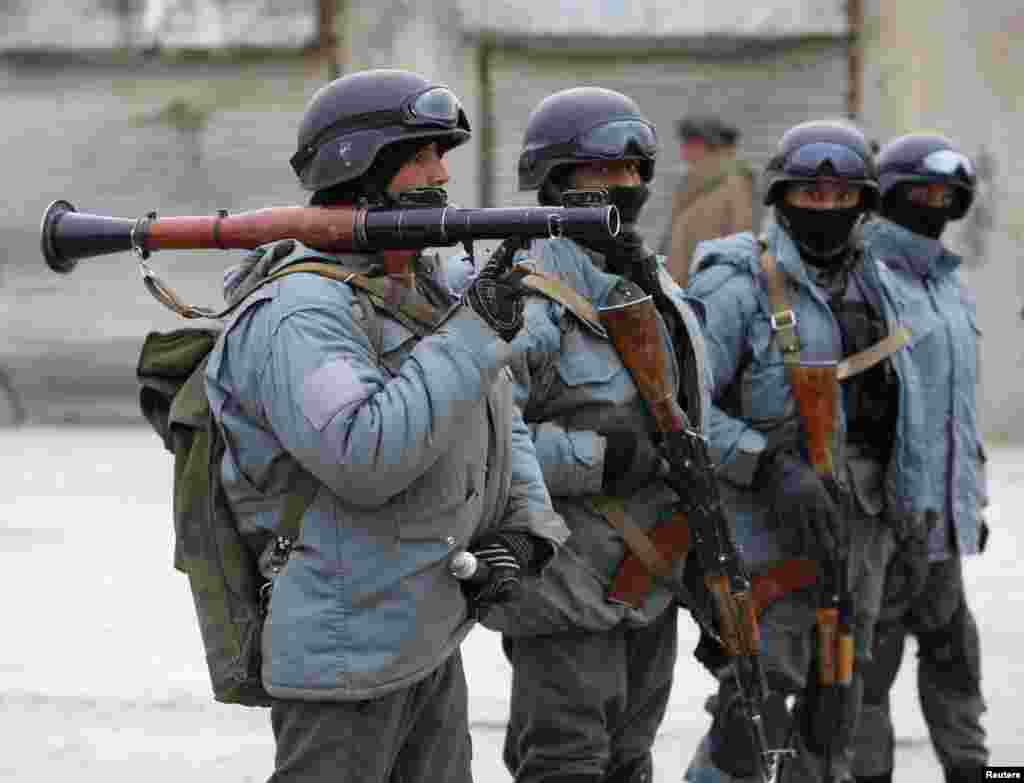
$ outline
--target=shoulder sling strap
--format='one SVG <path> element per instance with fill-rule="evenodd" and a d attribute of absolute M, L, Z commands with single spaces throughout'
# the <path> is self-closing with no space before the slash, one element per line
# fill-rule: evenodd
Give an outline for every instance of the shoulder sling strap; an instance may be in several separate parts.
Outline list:
<path fill-rule="evenodd" d="M 370 277 L 361 272 L 334 263 L 322 261 L 299 261 L 264 278 L 246 294 L 277 280 L 286 275 L 301 272 L 314 273 L 350 284 L 366 292 L 377 306 L 391 314 L 413 332 L 422 336 L 436 328 L 440 314 L 434 307 L 407 297 L 401 297 L 395 302 L 395 289 L 386 278 Z M 540 295 L 562 304 L 596 335 L 606 336 L 595 309 L 587 300 L 556 278 L 530 270 L 520 281 Z M 185 304 L 170 287 L 149 271 L 143 274 L 144 284 L 153 297 L 166 307 L 185 319 L 221 319 L 233 312 L 243 302 L 244 298 L 219 311 L 212 308 L 199 307 Z"/>
<path fill-rule="evenodd" d="M 779 268 L 774 256 L 765 249 L 761 256 L 761 266 L 765 273 L 767 286 L 767 294 L 771 310 L 770 323 L 775 338 L 783 357 L 784 365 L 789 368 L 800 364 L 800 344 L 796 329 L 797 320 L 795 312 L 790 306 L 786 290 L 787 284 L 785 275 Z M 899 325 L 893 332 L 869 348 L 845 358 L 838 363 L 836 373 L 839 380 L 844 380 L 868 369 L 898 352 L 911 341 L 911 332 L 905 325 Z"/>

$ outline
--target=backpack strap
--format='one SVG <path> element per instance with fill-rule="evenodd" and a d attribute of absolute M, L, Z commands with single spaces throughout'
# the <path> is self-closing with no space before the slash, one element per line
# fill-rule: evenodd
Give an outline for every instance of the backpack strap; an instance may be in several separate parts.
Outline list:
<path fill-rule="evenodd" d="M 377 306 L 388 312 L 420 337 L 434 330 L 444 315 L 428 304 L 414 299 L 400 286 L 396 286 L 387 277 L 369 277 L 365 273 L 330 262 L 320 261 L 299 261 L 283 268 L 261 280 L 247 291 L 245 295 L 222 310 L 186 305 L 172 289 L 151 273 L 145 274 L 143 278 L 146 288 L 160 303 L 180 316 L 189 319 L 201 318 L 218 320 L 226 317 L 236 310 L 253 292 L 288 275 L 301 272 L 312 273 L 347 283 L 366 292 Z"/>

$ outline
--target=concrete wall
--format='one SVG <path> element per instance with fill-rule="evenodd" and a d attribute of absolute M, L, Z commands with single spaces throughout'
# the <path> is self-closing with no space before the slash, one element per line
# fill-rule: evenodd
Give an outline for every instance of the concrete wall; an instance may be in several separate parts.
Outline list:
<path fill-rule="evenodd" d="M 313 92 L 327 80 L 326 66 L 292 46 L 254 53 L 158 51 L 141 47 L 121 48 L 105 30 L 135 21 L 142 4 L 107 4 L 96 28 L 110 46 L 82 55 L 74 37 L 46 37 L 37 6 L 0 7 L 0 17 L 10 21 L 7 38 L 0 35 L 0 87 L 4 96 L 4 144 L 0 146 L 0 292 L 0 316 L 5 338 L 0 345 L 0 368 L 13 382 L 31 419 L 38 421 L 136 421 L 134 368 L 145 333 L 190 325 L 164 309 L 142 287 L 133 257 L 126 253 L 85 260 L 68 276 L 58 276 L 45 266 L 39 248 L 39 220 L 52 199 L 67 199 L 80 211 L 133 219 L 153 209 L 162 214 L 209 214 L 222 207 L 233 211 L 304 202 L 308 195 L 300 189 L 289 166 L 303 109 Z M 462 44 L 457 5 L 351 1 L 341 49 L 346 68 L 407 67 L 453 87 L 464 100 L 471 118 L 476 114 L 474 50 Z M 154 254 L 149 263 L 189 304 L 219 305 L 222 270 L 240 256 L 210 251 L 163 252 Z M 473 142 L 453 151 L 449 159 L 453 202 L 476 205 L 477 147 Z M 15 46 L 14 29 L 34 30 L 35 49 Z M 0 425 L 12 417 L 0 377 Z M 184 35 L 181 23 L 166 28 Z"/>
<path fill-rule="evenodd" d="M 0 236 L 0 322 L 5 326 L 0 358 L 27 399 L 32 418 L 48 420 L 80 407 L 88 418 L 99 403 L 125 390 L 133 397 L 135 354 L 146 331 L 186 325 L 151 298 L 142 287 L 133 257 L 128 252 L 84 261 L 68 276 L 58 276 L 45 266 L 39 248 L 39 222 L 49 201 L 66 198 L 81 211 L 132 219 L 154 209 L 163 214 L 209 214 L 221 207 L 234 211 L 301 202 L 305 197 L 286 162 L 294 150 L 297 124 L 306 100 L 323 78 L 300 57 L 272 62 L 237 63 L 137 61 L 106 65 L 16 60 L 0 61 L 0 87 L 4 93 L 5 143 L 0 146 Z M 150 264 L 191 304 L 219 304 L 221 272 L 234 256 L 210 251 L 173 252 L 154 253 Z"/>
<path fill-rule="evenodd" d="M 93 0 L 66 8 L 9 0 L 0 4 L 0 86 L 3 90 L 5 143 L 0 148 L 0 233 L 0 312 L 5 334 L 0 360 L 40 403 L 31 412 L 35 418 L 61 416 L 57 391 L 69 382 L 68 362 L 87 359 L 74 370 L 84 402 L 64 408 L 84 407 L 113 376 L 130 392 L 134 354 L 145 330 L 183 325 L 144 293 L 128 254 L 86 261 L 69 277 L 57 277 L 44 266 L 38 248 L 38 221 L 50 200 L 66 197 L 82 210 L 133 218 L 154 208 L 165 214 L 190 214 L 300 202 L 304 197 L 287 165 L 303 106 L 326 77 L 324 66 L 299 51 L 314 29 L 315 3 L 298 0 L 275 4 L 212 0 Z M 989 434 L 1024 439 L 1024 344 L 1020 314 L 1024 285 L 1016 266 L 1024 250 L 1024 161 L 1011 142 L 1024 137 L 1024 100 L 1018 83 L 1024 60 L 1024 17 L 1011 0 L 962 7 L 951 0 L 867 0 L 864 123 L 871 134 L 882 140 L 908 130 L 931 127 L 954 137 L 981 165 L 983 176 L 977 204 L 965 221 L 950 231 L 952 243 L 967 253 L 970 280 L 980 299 L 983 340 L 983 423 Z M 341 19 L 340 59 L 345 70 L 385 66 L 409 67 L 454 88 L 466 104 L 472 122 L 481 116 L 477 48 L 462 32 L 467 23 L 460 0 L 350 0 Z M 213 8 L 256 41 L 268 36 L 280 47 L 253 58 L 214 51 L 202 57 L 144 54 L 148 35 L 169 43 L 191 41 L 202 30 L 189 28 L 186 7 Z M 223 253 L 156 253 L 151 263 L 191 302 L 217 303 Z M 452 201 L 469 205 L 480 203 L 480 134 L 449 156 Z M 662 176 L 671 173 L 675 151 L 666 143 Z M 87 58 L 38 51 L 89 49 Z M 260 33 L 259 16 L 274 20 L 273 33 Z M 505 170 L 511 158 L 496 161 Z"/>
<path fill-rule="evenodd" d="M 865 126 L 880 141 L 914 130 L 935 130 L 950 137 L 979 164 L 980 184 L 975 204 L 965 220 L 951 226 L 947 234 L 952 246 L 964 254 L 969 281 L 978 298 L 982 338 L 982 424 L 989 436 L 1020 440 L 1024 434 L 1024 323 L 1020 317 L 1024 296 L 1024 273 L 1019 268 L 1024 255 L 1024 159 L 1019 148 L 1024 137 L 1024 93 L 1020 81 L 1024 68 L 1024 12 L 1015 0 L 962 4 L 949 0 L 869 0 L 866 4 Z"/>

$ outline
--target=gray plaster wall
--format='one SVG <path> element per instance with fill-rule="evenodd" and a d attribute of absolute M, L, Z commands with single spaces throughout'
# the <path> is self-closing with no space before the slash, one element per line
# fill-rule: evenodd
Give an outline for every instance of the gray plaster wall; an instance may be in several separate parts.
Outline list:
<path fill-rule="evenodd" d="M 51 59 L 33 62 L 10 58 L 0 61 L 0 88 L 4 94 L 5 142 L 0 148 L 0 236 L 0 316 L 5 338 L 0 348 L 0 360 L 23 395 L 32 419 L 90 418 L 106 400 L 126 391 L 133 398 L 135 354 L 146 331 L 186 325 L 145 293 L 132 254 L 124 253 L 85 260 L 69 275 L 57 275 L 45 266 L 39 247 L 39 220 L 52 199 L 68 199 L 79 211 L 134 219 L 154 209 L 163 214 L 209 214 L 220 208 L 237 211 L 305 201 L 287 162 L 294 149 L 297 124 L 306 100 L 323 78 L 301 58 L 255 63 L 165 63 L 140 59 L 109 65 L 67 64 Z M 206 251 L 154 253 L 150 263 L 189 303 L 218 305 L 222 269 L 238 255 Z"/>
<path fill-rule="evenodd" d="M 11 380 L 31 421 L 136 421 L 134 365 L 145 333 L 194 325 L 167 311 L 144 290 L 132 254 L 124 253 L 85 260 L 69 275 L 57 275 L 45 266 L 39 248 L 39 221 L 51 200 L 68 199 L 79 211 L 132 219 L 153 210 L 165 215 L 209 214 L 222 207 L 233 212 L 306 201 L 288 164 L 302 111 L 315 90 L 327 82 L 326 66 L 295 48 L 247 54 L 150 51 L 140 47 L 96 49 L 83 56 L 76 39 L 54 34 L 47 38 L 36 10 L 8 2 L 9 36 L 0 38 L 0 88 L 4 97 L 4 144 L 0 146 L 0 279 L 0 316 L 5 338 L 0 345 L 0 424 L 13 418 L 4 391 L 4 378 Z M 463 98 L 472 119 L 476 105 L 473 49 L 463 45 L 457 4 L 351 1 L 340 48 L 345 71 L 373 67 L 404 67 L 451 86 Z M 149 265 L 190 304 L 219 305 L 223 270 L 243 254 L 211 251 L 165 251 L 153 254 Z M 477 148 L 472 141 L 449 154 L 451 201 L 469 206 L 477 204 Z M 103 41 L 121 40 L 106 32 L 108 23 L 132 19 L 131 3 L 93 5 L 97 16 L 94 28 Z M 11 46 L 14 27 L 32 28 L 36 48 Z"/>
<path fill-rule="evenodd" d="M 1020 81 L 1024 68 L 1024 11 L 1016 0 L 994 0 L 984 3 L 962 4 L 949 0 L 868 0 L 866 7 L 866 49 L 864 122 L 870 133 L 883 142 L 899 134 L 919 130 L 935 130 L 953 139 L 979 166 L 979 185 L 975 204 L 964 220 L 951 225 L 944 236 L 964 256 L 967 277 L 979 303 L 979 324 L 982 335 L 982 425 L 990 438 L 1024 439 L 1024 321 L 1021 316 L 1024 294 L 1024 160 L 1020 143 L 1024 136 L 1024 93 Z"/>

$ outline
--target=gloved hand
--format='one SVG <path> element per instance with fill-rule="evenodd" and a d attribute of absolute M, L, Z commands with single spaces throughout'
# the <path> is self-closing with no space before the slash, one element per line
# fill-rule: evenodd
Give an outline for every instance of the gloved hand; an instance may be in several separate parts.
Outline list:
<path fill-rule="evenodd" d="M 810 465 L 798 456 L 782 451 L 762 458 L 755 479 L 755 485 L 762 488 L 768 495 L 775 520 L 780 525 L 796 525 L 803 536 L 803 548 L 811 556 L 827 559 L 833 557 L 838 550 L 841 540 L 841 521 L 839 511 L 824 484 Z"/>
<path fill-rule="evenodd" d="M 480 564 L 480 574 L 462 581 L 461 586 L 474 615 L 478 615 L 493 605 L 517 600 L 522 595 L 522 575 L 535 575 L 554 552 L 549 542 L 527 533 L 517 532 L 495 532 L 486 534 L 468 548 Z"/>
<path fill-rule="evenodd" d="M 527 272 L 523 271 L 512 271 L 514 254 L 522 245 L 515 241 L 505 241 L 498 247 L 474 281 L 468 287 L 464 296 L 466 303 L 507 342 L 511 342 L 523 326 L 523 297 L 527 290 L 520 282 Z"/>
<path fill-rule="evenodd" d="M 608 271 L 631 279 L 635 279 L 637 268 L 647 264 L 654 265 L 657 254 L 644 242 L 643 237 L 637 232 L 635 224 L 622 223 L 619 232 L 615 237 L 603 237 L 599 239 L 587 239 L 585 245 L 604 255 Z"/>
<path fill-rule="evenodd" d="M 863 703 L 864 689 L 864 678 L 859 672 L 854 671 L 851 683 L 847 686 L 823 686 L 818 683 L 817 660 L 811 659 L 804 690 L 797 702 L 796 716 L 805 745 L 812 754 L 821 757 L 829 755 L 834 759 L 841 758 L 850 748 L 854 738 L 858 718 Z"/>
<path fill-rule="evenodd" d="M 622 497 L 628 497 L 667 473 L 667 466 L 663 457 L 646 434 L 630 430 L 620 430 L 600 433 L 605 437 L 606 441 L 602 483 L 602 490 L 605 494 Z"/>

